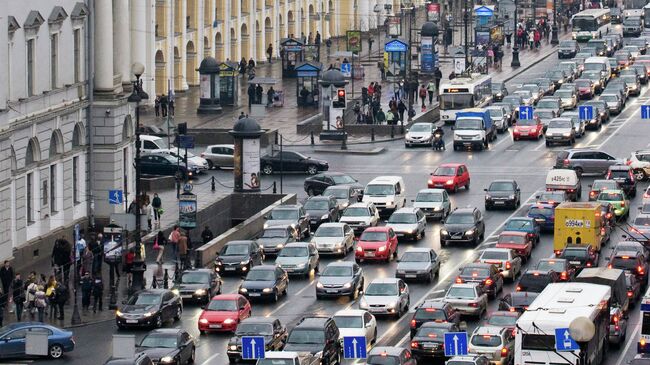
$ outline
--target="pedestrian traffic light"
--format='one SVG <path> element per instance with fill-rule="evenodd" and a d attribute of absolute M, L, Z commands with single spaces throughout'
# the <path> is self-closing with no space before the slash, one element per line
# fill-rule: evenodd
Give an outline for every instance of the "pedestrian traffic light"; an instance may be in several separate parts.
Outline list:
<path fill-rule="evenodd" d="M 346 93 L 345 89 L 339 89 L 338 88 L 336 97 L 333 101 L 332 106 L 334 108 L 340 109 L 344 109 L 346 106 Z"/>
<path fill-rule="evenodd" d="M 183 122 L 184 123 L 179 123 L 177 126 L 177 131 L 179 135 L 183 135 L 187 134 L 187 123 Z"/>

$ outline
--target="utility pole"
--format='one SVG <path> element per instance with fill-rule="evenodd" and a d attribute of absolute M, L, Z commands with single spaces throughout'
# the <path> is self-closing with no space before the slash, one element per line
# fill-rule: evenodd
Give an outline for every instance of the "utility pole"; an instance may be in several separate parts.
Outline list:
<path fill-rule="evenodd" d="M 517 6 L 518 0 L 514 0 L 515 7 L 514 12 L 514 30 L 513 34 L 514 38 L 514 45 L 512 51 L 512 56 L 511 67 L 519 67 L 520 65 L 519 57 L 518 52 L 518 26 L 517 17 L 518 11 Z"/>
<path fill-rule="evenodd" d="M 551 44 L 555 45 L 559 44 L 558 36 L 557 15 L 557 4 L 556 0 L 553 0 L 553 20 L 552 31 Z"/>
<path fill-rule="evenodd" d="M 468 25 L 469 19 L 468 4 L 469 0 L 465 0 L 464 3 L 464 12 L 463 16 L 464 26 L 464 38 L 465 42 L 464 42 L 465 64 L 465 71 L 467 72 L 469 69 L 469 40 L 468 33 L 469 35 Z"/>

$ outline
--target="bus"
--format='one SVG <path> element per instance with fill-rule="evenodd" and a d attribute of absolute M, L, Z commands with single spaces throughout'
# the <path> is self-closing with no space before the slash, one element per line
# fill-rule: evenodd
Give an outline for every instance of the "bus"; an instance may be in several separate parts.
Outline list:
<path fill-rule="evenodd" d="M 650 353 L 650 286 L 642 299 L 640 307 L 641 315 L 640 317 L 641 321 L 641 331 L 637 349 L 638 353 Z"/>
<path fill-rule="evenodd" d="M 643 7 L 643 21 L 644 27 L 650 27 L 650 3 Z"/>
<path fill-rule="evenodd" d="M 578 13 L 573 16 L 571 21 L 573 30 L 572 35 L 573 39 L 579 42 L 585 42 L 591 39 L 601 38 L 604 35 L 608 34 L 610 30 L 611 13 L 609 9 L 589 9 Z"/>
<path fill-rule="evenodd" d="M 452 123 L 455 121 L 457 112 L 472 108 L 479 108 L 487 106 L 492 102 L 492 90 L 491 88 L 492 80 L 490 75 L 472 74 L 469 76 L 460 76 L 446 82 L 441 83 L 439 99 L 440 107 L 440 117 L 443 122 L 448 123 Z"/>
<path fill-rule="evenodd" d="M 559 364 L 576 365 L 587 364 L 598 365 L 602 364 L 607 350 L 610 316 L 610 306 L 611 290 L 609 286 L 587 283 L 570 283 L 550 283 L 532 303 L 516 322 L 517 330 L 515 336 L 514 364 Z M 581 344 L 581 350 L 569 352 L 555 352 L 555 328 L 569 328 L 573 319 L 580 317 L 585 317 L 591 320 L 595 327 L 595 333 L 591 340 L 585 344 Z"/>

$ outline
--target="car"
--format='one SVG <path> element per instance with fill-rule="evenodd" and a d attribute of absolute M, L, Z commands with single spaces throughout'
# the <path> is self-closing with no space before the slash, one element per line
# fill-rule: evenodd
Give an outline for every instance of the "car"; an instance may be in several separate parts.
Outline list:
<path fill-rule="evenodd" d="M 414 279 L 417 281 L 422 279 L 430 283 L 434 280 L 435 276 L 439 275 L 441 263 L 435 251 L 430 248 L 410 248 L 402 254 L 398 261 L 396 269 L 395 277 L 405 280 Z"/>
<path fill-rule="evenodd" d="M 590 99 L 594 97 L 596 93 L 596 84 L 592 80 L 588 79 L 577 79 L 575 82 L 578 88 L 578 94 L 580 99 Z"/>
<path fill-rule="evenodd" d="M 486 293 L 481 290 L 481 285 L 478 283 L 453 283 L 448 289 L 442 301 L 449 304 L 462 315 L 474 316 L 480 319 L 487 310 L 488 297 Z"/>
<path fill-rule="evenodd" d="M 286 351 L 307 352 L 312 355 L 316 355 L 320 357 L 323 363 L 330 364 L 339 364 L 340 360 L 342 343 L 339 340 L 339 330 L 334 320 L 330 317 L 306 317 L 301 319 L 295 327 L 290 332 L 283 350 Z"/>
<path fill-rule="evenodd" d="M 514 355 L 515 339 L 511 330 L 502 327 L 484 326 L 480 326 L 473 331 L 469 340 L 468 352 L 471 354 L 483 355 L 489 358 L 492 364 L 499 365 L 508 365 L 514 362 Z"/>
<path fill-rule="evenodd" d="M 405 147 L 407 148 L 415 146 L 424 146 L 431 147 L 433 140 L 433 133 L 435 129 L 436 129 L 432 123 L 414 123 L 411 127 L 407 129 L 404 139 Z"/>
<path fill-rule="evenodd" d="M 454 209 L 444 222 L 443 226 L 440 230 L 440 240 L 441 246 L 445 246 L 450 242 L 467 242 L 476 245 L 483 240 L 485 233 L 485 225 L 483 215 L 477 208 L 468 207 L 466 208 L 458 208 Z"/>
<path fill-rule="evenodd" d="M 621 78 L 616 78 L 608 83 L 607 86 L 601 95 L 611 94 L 615 94 L 622 98 L 623 106 L 627 105 L 626 104 L 627 100 L 629 97 L 629 93 L 630 89 L 625 80 L 619 79 Z"/>
<path fill-rule="evenodd" d="M 286 205 L 281 205 L 274 207 L 268 215 L 264 216 L 265 221 L 264 228 L 275 226 L 284 226 L 289 225 L 298 231 L 299 238 L 307 238 L 310 236 L 311 232 L 310 222 L 311 218 L 302 205 L 298 204 L 288 204 Z"/>
<path fill-rule="evenodd" d="M 217 168 L 215 169 L 230 168 L 234 168 L 234 145 L 230 144 L 221 144 L 219 145 L 211 145 L 207 146 L 204 152 L 200 156 L 206 160 L 210 169 Z"/>
<path fill-rule="evenodd" d="M 282 351 L 287 340 L 288 334 L 286 327 L 281 323 L 279 319 L 263 316 L 251 316 L 241 321 L 236 330 L 233 336 L 229 339 L 226 352 L 230 363 L 235 363 L 242 359 L 242 338 L 249 336 L 259 336 L 264 338 L 264 342 L 265 352 L 272 351 Z"/>
<path fill-rule="evenodd" d="M 563 202 L 569 201 L 567 196 L 566 191 L 560 190 L 548 190 L 543 192 L 536 196 L 536 204 L 547 204 L 556 207 Z"/>
<path fill-rule="evenodd" d="M 365 229 L 357 241 L 355 252 L 355 262 L 360 263 L 366 261 L 382 261 L 389 262 L 393 258 L 397 258 L 398 250 L 398 239 L 397 235 L 392 228 L 384 226 L 382 227 L 370 227 Z"/>
<path fill-rule="evenodd" d="M 634 219 L 629 230 L 629 238 L 644 245 L 650 243 L 650 214 L 646 213 L 639 213 Z"/>
<path fill-rule="evenodd" d="M 207 269 L 192 269 L 181 272 L 180 277 L 176 279 L 171 291 L 180 296 L 182 300 L 189 300 L 205 304 L 207 304 L 213 296 L 221 293 L 222 285 L 222 281 L 219 275 L 214 270 L 205 268 Z"/>
<path fill-rule="evenodd" d="M 347 174 L 339 172 L 328 171 L 307 177 L 304 182 L 304 191 L 310 196 L 319 195 L 324 194 L 325 190 L 330 187 L 342 185 L 345 186 L 352 186 L 359 192 L 363 192 L 363 186 L 353 177 Z"/>
<path fill-rule="evenodd" d="M 424 363 L 427 359 L 432 362 L 436 360 L 444 360 L 448 358 L 445 356 L 444 339 L 446 333 L 453 332 L 460 332 L 459 324 L 447 322 L 425 322 L 417 330 L 410 342 L 410 349 L 413 356 L 418 362 Z"/>
<path fill-rule="evenodd" d="M 377 339 L 377 322 L 374 316 L 366 310 L 344 309 L 336 312 L 332 318 L 336 324 L 339 330 L 339 340 L 342 341 L 346 337 L 365 337 L 366 341 L 367 349 L 370 349 L 375 343 Z"/>
<path fill-rule="evenodd" d="M 535 109 L 536 111 L 545 110 L 550 110 L 554 112 L 553 118 L 561 115 L 562 109 L 561 98 L 554 96 L 546 96 L 541 99 L 537 104 Z"/>
<path fill-rule="evenodd" d="M 264 255 L 267 256 L 276 255 L 288 244 L 296 241 L 298 234 L 297 230 L 292 225 L 277 226 L 273 225 L 263 229 L 260 235 L 256 238 L 256 242 L 263 250 Z"/>
<path fill-rule="evenodd" d="M 264 258 L 264 254 L 262 249 L 255 241 L 247 240 L 241 240 L 239 241 L 231 241 L 225 244 L 215 259 L 215 271 L 221 275 L 238 273 L 243 274 L 247 273 L 251 268 L 257 265 L 262 265 Z"/>
<path fill-rule="evenodd" d="M 540 235 L 541 229 L 540 225 L 532 218 L 524 217 L 514 217 L 507 220 L 503 228 L 503 232 L 524 232 L 530 238 L 534 245 L 540 242 Z"/>
<path fill-rule="evenodd" d="M 19 358 L 30 357 L 33 355 L 27 355 L 26 350 L 26 338 L 29 333 L 47 334 L 47 356 L 53 359 L 58 359 L 63 357 L 65 353 L 71 352 L 75 349 L 76 342 L 72 331 L 64 330 L 48 324 L 37 322 L 15 322 L 0 328 L 0 358 Z"/>
<path fill-rule="evenodd" d="M 501 82 L 493 82 L 491 85 L 491 89 L 493 100 L 498 102 L 503 100 L 504 97 L 508 96 L 508 91 L 505 85 L 505 83 Z"/>
<path fill-rule="evenodd" d="M 191 178 L 195 176 L 195 171 L 186 168 L 184 163 L 182 163 L 178 158 L 171 155 L 163 154 L 156 154 L 146 153 L 141 155 L 140 160 L 140 173 L 146 175 L 155 175 L 178 176 L 182 179 Z"/>
<path fill-rule="evenodd" d="M 526 90 L 531 92 L 533 99 L 533 104 L 537 104 L 537 102 L 541 99 L 544 94 L 544 92 L 542 88 L 538 85 L 534 83 L 528 83 L 530 84 L 525 84 L 520 87 L 520 90 Z"/>
<path fill-rule="evenodd" d="M 495 265 L 484 263 L 471 263 L 463 265 L 459 269 L 459 273 L 455 280 L 456 283 L 478 283 L 482 292 L 488 293 L 488 297 L 494 298 L 503 290 L 504 282 L 504 278 Z"/>
<path fill-rule="evenodd" d="M 419 208 L 425 215 L 428 218 L 436 219 L 436 218 L 441 220 L 447 217 L 451 210 L 451 202 L 448 194 L 445 189 L 421 189 L 417 194 L 415 199 L 412 200 L 414 208 Z"/>
<path fill-rule="evenodd" d="M 337 222 L 341 214 L 336 198 L 328 195 L 323 196 L 312 196 L 307 199 L 303 205 L 305 212 L 310 218 L 310 230 L 316 230 L 319 225 L 326 222 Z"/>
<path fill-rule="evenodd" d="M 533 106 L 536 102 L 535 97 L 531 91 L 522 89 L 516 89 L 512 94 L 512 95 L 521 97 L 523 101 L 523 105 L 529 106 Z"/>
<path fill-rule="evenodd" d="M 524 104 L 524 102 L 522 96 L 518 95 L 514 95 L 510 94 L 510 95 L 504 97 L 502 101 L 504 103 L 511 105 L 511 106 L 514 116 L 512 117 L 517 118 L 518 116 L 518 110 L 520 106 Z"/>
<path fill-rule="evenodd" d="M 446 363 L 445 365 L 490 365 L 491 363 L 487 357 L 483 355 L 471 355 L 467 354 L 469 355 L 455 356 L 451 357 Z"/>
<path fill-rule="evenodd" d="M 639 78 L 641 84 L 645 84 L 644 85 L 648 83 L 648 77 L 649 71 L 650 71 L 646 65 L 640 64 L 634 64 L 630 66 L 630 68 L 636 70 L 638 74 Z"/>
<path fill-rule="evenodd" d="M 364 289 L 364 281 L 363 270 L 357 263 L 346 261 L 330 262 L 318 275 L 316 286 L 316 295 L 317 299 L 333 297 L 338 298 L 344 296 L 348 296 L 355 299 Z"/>
<path fill-rule="evenodd" d="M 209 165 L 206 159 L 202 158 L 204 157 L 197 156 L 188 151 L 184 151 L 179 148 L 168 148 L 164 149 L 159 149 L 148 151 L 152 154 L 166 155 L 170 155 L 180 160 L 180 163 L 186 165 L 186 167 L 196 175 L 197 175 L 209 169 Z"/>
<path fill-rule="evenodd" d="M 521 204 L 520 189 L 518 183 L 514 180 L 496 180 L 491 182 L 488 188 L 483 190 L 486 192 L 485 197 L 485 211 L 498 207 L 500 207 L 516 209 Z"/>
<path fill-rule="evenodd" d="M 604 77 L 603 76 L 601 72 L 597 71 L 593 70 L 595 71 L 587 71 L 583 72 L 581 78 L 584 79 L 588 80 L 592 82 L 596 93 L 600 93 L 605 87 L 606 82 L 606 78 Z M 593 101 L 593 98 L 592 100 L 589 101 Z"/>
<path fill-rule="evenodd" d="M 195 339 L 186 330 L 180 329 L 157 329 L 150 332 L 145 335 L 137 346 L 137 350 L 144 353 L 156 364 L 171 364 L 180 365 L 194 363 L 195 359 L 196 343 Z"/>
<path fill-rule="evenodd" d="M 617 254 L 624 251 L 636 251 L 643 255 L 644 257 L 649 258 L 650 256 L 650 249 L 643 244 L 639 242 L 635 241 L 631 241 L 621 241 L 615 244 L 613 248 L 612 254 Z"/>
<path fill-rule="evenodd" d="M 637 276 L 627 270 L 625 273 L 627 296 L 630 300 L 631 303 L 636 303 L 642 295 L 641 290 L 642 290 L 641 285 L 641 281 L 637 277 Z"/>
<path fill-rule="evenodd" d="M 493 124 L 496 126 L 497 133 L 503 133 L 508 130 L 508 128 L 510 125 L 510 118 L 506 108 L 502 106 L 490 106 L 484 109 L 488 112 Z"/>
<path fill-rule="evenodd" d="M 499 234 L 497 242 L 495 247 L 498 248 L 512 249 L 521 257 L 524 262 L 526 262 L 530 259 L 532 255 L 532 251 L 534 244 L 534 238 L 529 236 L 526 232 L 510 231 L 504 231 Z"/>
<path fill-rule="evenodd" d="M 112 357 L 107 360 L 103 365 L 154 365 L 151 359 L 144 353 L 137 353 L 130 357 L 116 358 Z"/>
<path fill-rule="evenodd" d="M 619 72 L 623 69 L 629 66 L 632 62 L 632 58 L 631 53 L 627 51 L 622 49 L 620 50 L 615 52 L 614 57 L 617 63 Z"/>
<path fill-rule="evenodd" d="M 607 60 L 611 69 L 612 78 L 616 76 L 622 68 L 622 64 L 620 64 L 618 59 L 615 57 L 608 57 L 608 59 Z M 611 82 L 611 77 L 610 80 Z"/>
<path fill-rule="evenodd" d="M 601 191 L 606 190 L 615 189 L 619 189 L 619 183 L 615 180 L 599 179 L 595 179 L 593 183 L 589 185 L 590 191 L 588 196 L 590 201 L 596 201 L 597 198 Z"/>
<path fill-rule="evenodd" d="M 614 214 L 617 219 L 627 219 L 629 216 L 629 209 L 630 203 L 625 194 L 623 190 L 619 189 L 614 189 L 610 190 L 604 190 L 600 192 L 597 198 L 597 202 L 603 203 L 607 203 L 611 204 L 614 208 Z"/>
<path fill-rule="evenodd" d="M 503 328 L 510 331 L 513 337 L 515 335 L 516 329 L 516 322 L 521 314 L 517 312 L 503 311 L 499 310 L 488 314 L 485 321 L 485 325 L 496 327 Z"/>
<path fill-rule="evenodd" d="M 604 101 L 598 100 L 591 100 L 582 104 L 582 105 L 587 106 L 591 106 L 596 109 L 593 110 L 596 111 L 600 114 L 600 118 L 601 124 L 607 123 L 609 121 L 610 117 L 610 113 L 606 103 Z"/>
<path fill-rule="evenodd" d="M 522 274 L 520 279 L 515 288 L 516 291 L 541 293 L 548 284 L 555 283 L 560 282 L 560 274 L 552 270 L 545 270 L 529 269 Z"/>
<path fill-rule="evenodd" d="M 575 109 L 577 106 L 578 98 L 577 93 L 573 90 L 563 89 L 554 91 L 554 97 L 558 97 L 561 99 L 561 103 L 563 110 L 568 110 Z"/>
<path fill-rule="evenodd" d="M 501 101 L 502 102 L 496 102 L 492 104 L 492 106 L 496 106 L 505 107 L 507 112 L 508 120 L 509 125 L 512 125 L 516 120 L 517 109 L 513 104 Z"/>
<path fill-rule="evenodd" d="M 620 114 L 623 108 L 623 103 L 622 99 L 619 95 L 615 94 L 604 94 L 604 93 L 600 95 L 598 100 L 603 101 L 607 104 L 607 107 L 611 115 L 616 115 Z"/>
<path fill-rule="evenodd" d="M 628 322 L 627 315 L 625 315 L 620 307 L 616 306 L 610 306 L 610 312 L 609 337 L 609 342 L 619 347 L 625 342 L 627 332 Z"/>
<path fill-rule="evenodd" d="M 496 248 L 487 248 L 481 252 L 476 262 L 495 265 L 503 277 L 508 279 L 513 282 L 516 277 L 521 273 L 522 267 L 522 260 L 512 249 Z"/>
<path fill-rule="evenodd" d="M 239 294 L 221 294 L 213 297 L 209 300 L 208 304 L 204 306 L 198 320 L 198 327 L 200 334 L 205 334 L 209 332 L 235 332 L 239 323 L 245 319 L 251 316 L 251 306 L 248 300 L 243 296 Z"/>
<path fill-rule="evenodd" d="M 347 208 L 345 210 L 339 220 L 339 222 L 348 224 L 354 231 L 354 233 L 360 233 L 368 227 L 373 227 L 378 224 L 380 219 L 378 210 L 372 202 L 360 202 L 351 205 Z"/>
<path fill-rule="evenodd" d="M 172 291 L 167 289 L 144 289 L 136 292 L 123 301 L 123 305 L 119 309 L 115 311 L 115 319 L 118 329 L 130 327 L 151 327 L 160 328 L 166 321 L 179 321 L 183 310 L 183 306 L 182 299 Z"/>
<path fill-rule="evenodd" d="M 320 260 L 319 254 L 314 243 L 297 242 L 286 245 L 279 253 L 274 263 L 279 266 L 290 275 L 300 275 L 309 278 L 312 272 L 318 272 Z"/>
<path fill-rule="evenodd" d="M 451 163 L 446 163 L 440 165 L 432 174 L 431 172 L 428 182 L 428 188 L 442 188 L 455 193 L 457 192 L 459 188 L 464 187 L 469 191 L 470 179 L 470 174 L 466 165 L 465 164 Z"/>
<path fill-rule="evenodd" d="M 321 254 L 336 254 L 344 256 L 354 247 L 354 231 L 347 223 L 323 223 L 316 231 L 309 241 L 314 244 L 320 255 Z"/>
<path fill-rule="evenodd" d="M 251 268 L 239 287 L 238 292 L 249 300 L 254 299 L 268 299 L 274 302 L 278 301 L 281 295 L 287 295 L 288 290 L 289 280 L 287 272 L 278 265 L 262 265 Z"/>
<path fill-rule="evenodd" d="M 638 150 L 631 153 L 629 158 L 624 161 L 624 163 L 632 168 L 635 177 L 637 181 L 642 181 L 647 179 L 650 175 L 650 150 Z"/>
<path fill-rule="evenodd" d="M 409 349 L 398 347 L 380 346 L 376 346 L 368 352 L 366 360 L 366 365 L 384 365 L 388 364 L 395 365 L 416 365 L 417 361 L 412 355 Z"/>
<path fill-rule="evenodd" d="M 563 250 L 558 254 L 555 255 L 559 258 L 566 259 L 571 267 L 573 267 L 577 272 L 586 267 L 595 267 L 598 263 L 599 253 L 593 249 L 591 245 L 567 244 Z"/>
<path fill-rule="evenodd" d="M 583 119 L 579 116 L 579 112 L 574 110 L 575 111 L 567 111 L 562 114 L 562 118 L 571 119 L 575 133 L 575 138 L 581 138 L 585 135 L 586 131 L 586 125 L 588 121 Z"/>
<path fill-rule="evenodd" d="M 634 75 L 620 75 L 619 78 L 625 81 L 629 91 L 629 95 L 635 96 L 639 96 L 641 93 L 641 84 L 638 76 Z"/>
<path fill-rule="evenodd" d="M 577 54 L 580 49 L 577 41 L 573 40 L 563 40 L 559 42 L 558 51 L 558 59 L 569 58 L 573 58 Z"/>
<path fill-rule="evenodd" d="M 555 212 L 555 205 L 551 204 L 546 204 L 538 203 L 540 204 L 535 204 L 530 207 L 527 213 L 527 217 L 535 220 L 539 224 L 541 232 L 548 232 L 554 230 Z"/>
<path fill-rule="evenodd" d="M 545 132 L 545 143 L 548 148 L 551 144 L 558 143 L 565 143 L 571 146 L 575 144 L 576 134 L 576 130 L 572 121 L 570 118 L 565 118 L 561 117 L 550 120 Z"/>
<path fill-rule="evenodd" d="M 366 310 L 375 315 L 384 315 L 393 316 L 398 320 L 403 314 L 407 313 L 410 305 L 410 297 L 408 285 L 403 280 L 396 278 L 375 278 L 367 286 L 363 295 L 359 301 L 359 309 Z"/>
<path fill-rule="evenodd" d="M 563 83 L 567 81 L 567 76 L 565 71 L 561 69 L 557 68 L 559 69 L 550 70 L 545 73 L 543 77 L 549 79 L 553 82 L 556 89 L 558 89 Z"/>
<path fill-rule="evenodd" d="M 415 241 L 422 239 L 425 235 L 426 225 L 426 216 L 419 208 L 411 207 L 404 207 L 406 208 L 401 208 L 392 213 L 387 221 L 386 226 L 392 228 L 399 239 L 409 239 Z"/>
<path fill-rule="evenodd" d="M 622 160 L 616 158 L 606 152 L 591 148 L 576 148 L 572 149 L 569 149 L 558 152 L 556 156 L 555 168 L 570 169 L 575 170 L 578 175 L 587 174 L 605 175 L 611 165 L 622 163 Z"/>
<path fill-rule="evenodd" d="M 572 60 L 569 61 L 564 61 L 559 63 L 558 67 L 567 71 L 567 73 L 571 75 L 572 76 L 574 81 L 580 77 L 582 71 L 579 67 L 578 63 Z"/>
<path fill-rule="evenodd" d="M 522 129 L 528 129 L 532 126 L 536 126 L 541 123 L 542 132 L 545 132 L 551 120 L 552 120 L 558 116 L 554 111 L 547 109 L 540 109 L 538 110 L 534 110 L 533 114 L 533 118 L 528 120 L 522 119 L 518 121 L 516 126 L 515 125 L 515 130 L 517 130 L 517 125 L 520 125 L 527 128 Z"/>
<path fill-rule="evenodd" d="M 559 274 L 559 280 L 567 282 L 572 281 L 575 279 L 576 272 L 575 267 L 570 265 L 568 260 L 564 259 L 554 258 L 543 258 L 545 259 L 540 259 L 535 267 L 535 270 L 542 271 L 553 271 Z"/>
<path fill-rule="evenodd" d="M 637 180 L 634 175 L 633 169 L 628 165 L 622 164 L 610 165 L 606 175 L 606 179 L 613 180 L 617 182 L 619 187 L 618 188 L 623 190 L 628 197 L 633 198 L 636 196 L 637 190 Z"/>
<path fill-rule="evenodd" d="M 611 269 L 612 268 L 623 270 L 634 274 L 640 282 L 642 287 L 646 286 L 648 282 L 647 274 L 648 270 L 648 263 L 643 255 L 637 251 L 620 251 L 608 258 L 608 263 L 607 267 Z"/>
<path fill-rule="evenodd" d="M 531 83 L 534 83 L 541 87 L 544 92 L 544 95 L 551 95 L 555 90 L 555 86 L 551 80 L 547 78 L 538 78 L 531 80 Z"/>
<path fill-rule="evenodd" d="M 301 153 L 293 151 L 274 151 L 273 153 L 262 156 L 260 160 L 261 172 L 269 176 L 275 172 L 287 173 L 285 172 L 295 172 L 306 173 L 310 175 L 315 175 L 320 172 L 329 170 L 329 166 L 327 162 L 323 160 L 316 159 L 306 156 Z"/>
<path fill-rule="evenodd" d="M 351 185 L 337 185 L 328 187 L 323 191 L 323 195 L 327 196 L 331 196 L 335 198 L 337 203 L 338 208 L 341 213 L 349 206 L 360 201 L 360 197 L 358 189 Z"/>
<path fill-rule="evenodd" d="M 521 313 L 528 309 L 528 308 L 539 294 L 534 292 L 514 291 L 516 292 L 509 293 L 505 295 L 500 299 L 498 307 L 498 311 L 505 311 Z"/>
<path fill-rule="evenodd" d="M 429 322 L 440 322 L 453 323 L 460 326 L 460 314 L 448 303 L 435 299 L 431 300 L 426 300 L 419 306 L 415 310 L 410 322 L 410 336 L 413 337 L 422 324 Z"/>

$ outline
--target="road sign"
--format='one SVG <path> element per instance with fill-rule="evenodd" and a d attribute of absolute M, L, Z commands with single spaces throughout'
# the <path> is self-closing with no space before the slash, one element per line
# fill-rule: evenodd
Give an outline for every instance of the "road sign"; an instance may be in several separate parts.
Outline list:
<path fill-rule="evenodd" d="M 524 120 L 529 120 L 533 119 L 533 107 L 531 106 L 527 106 L 523 105 L 519 107 L 519 119 Z"/>
<path fill-rule="evenodd" d="M 444 334 L 444 348 L 445 356 L 449 357 L 453 356 L 468 355 L 468 337 L 467 332 L 449 332 Z"/>
<path fill-rule="evenodd" d="M 558 352 L 563 351 L 573 351 L 580 350 L 580 348 L 576 341 L 573 340 L 570 335 L 569 328 L 556 328 L 555 331 L 555 347 Z"/>
<path fill-rule="evenodd" d="M 650 105 L 642 105 L 641 108 L 641 118 L 644 119 L 650 119 Z"/>
<path fill-rule="evenodd" d="M 343 338 L 344 356 L 345 359 L 359 359 L 366 358 L 366 338 L 363 336 L 348 336 Z"/>
<path fill-rule="evenodd" d="M 195 148 L 195 140 L 194 136 L 188 135 L 180 135 L 178 136 L 179 148 L 184 148 L 191 149 Z"/>
<path fill-rule="evenodd" d="M 593 119 L 593 106 L 588 105 L 590 106 L 579 106 L 579 118 L 582 120 L 589 120 Z"/>
<path fill-rule="evenodd" d="M 349 63 L 341 63 L 341 73 L 342 73 L 347 77 L 351 77 L 352 67 L 353 66 Z"/>
<path fill-rule="evenodd" d="M 122 190 L 109 190 L 108 198 L 110 206 L 111 205 L 118 205 L 123 203 L 123 194 Z"/>
<path fill-rule="evenodd" d="M 263 358 L 265 357 L 265 342 L 264 337 L 260 336 L 246 336 L 241 338 L 242 348 L 242 359 L 247 360 L 253 360 Z"/>

